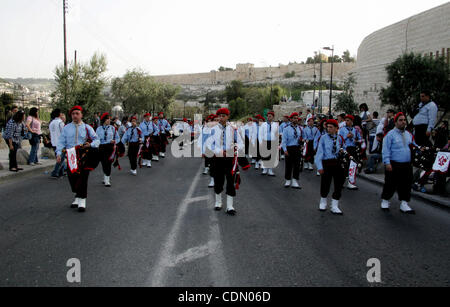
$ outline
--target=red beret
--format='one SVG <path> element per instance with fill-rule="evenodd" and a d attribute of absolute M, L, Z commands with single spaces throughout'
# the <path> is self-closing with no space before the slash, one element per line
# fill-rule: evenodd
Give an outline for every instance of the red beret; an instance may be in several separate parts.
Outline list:
<path fill-rule="evenodd" d="M 144 116 L 144 117 L 148 117 L 152 115 L 150 113 L 146 113 Z"/>
<path fill-rule="evenodd" d="M 312 117 L 307 121 L 310 122 L 308 121 L 313 120 L 314 122 L 315 118 L 313 117 Z"/>
<path fill-rule="evenodd" d="M 216 114 L 217 115 L 219 115 L 224 114 L 228 116 L 230 115 L 230 111 L 226 108 L 222 108 L 218 110 Z"/>
<path fill-rule="evenodd" d="M 289 115 L 285 115 L 282 117 L 289 118 L 291 117 Z"/>
<path fill-rule="evenodd" d="M 269 113 L 268 111 L 268 115 L 270 115 L 275 116 L 275 115 L 274 111 L 270 111 Z"/>
<path fill-rule="evenodd" d="M 295 116 L 299 117 L 298 116 L 300 115 L 296 112 L 293 112 L 289 117 L 289 118 L 293 118 Z"/>
<path fill-rule="evenodd" d="M 396 114 L 394 118 L 394 122 L 397 122 L 399 117 L 401 116 L 405 116 L 403 112 L 400 112 Z"/>
<path fill-rule="evenodd" d="M 163 112 L 159 112 L 158 115 L 159 116 L 160 115 L 164 115 L 164 113 Z"/>
<path fill-rule="evenodd" d="M 132 119 L 137 120 L 137 117 L 136 116 L 132 116 L 130 119 L 130 121 L 134 120 Z"/>
<path fill-rule="evenodd" d="M 158 120 L 159 119 L 157 115 L 153 116 L 152 120 L 156 120 L 154 119 Z"/>
<path fill-rule="evenodd" d="M 328 120 L 327 121 L 327 125 L 334 125 L 335 127 L 339 127 L 339 123 L 335 120 L 334 119 L 330 119 Z"/>
<path fill-rule="evenodd" d="M 353 121 L 355 120 L 354 116 L 350 115 L 346 115 L 345 119 L 349 119 Z"/>
<path fill-rule="evenodd" d="M 101 116 L 101 120 L 102 122 L 105 118 L 110 116 L 109 113 L 105 113 Z"/>
<path fill-rule="evenodd" d="M 187 122 L 189 121 L 185 118 L 183 118 L 184 123 L 185 122 Z"/>
<path fill-rule="evenodd" d="M 81 112 L 83 111 L 82 107 L 80 106 L 74 106 L 70 111 L 70 115 L 73 111 L 77 110 Z"/>
<path fill-rule="evenodd" d="M 253 118 L 250 118 L 250 117 L 246 120 L 249 121 L 253 121 Z"/>

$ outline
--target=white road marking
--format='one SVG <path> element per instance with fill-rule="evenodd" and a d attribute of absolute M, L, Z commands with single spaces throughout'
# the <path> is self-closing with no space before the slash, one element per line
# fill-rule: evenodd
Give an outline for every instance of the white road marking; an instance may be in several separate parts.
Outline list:
<path fill-rule="evenodd" d="M 153 287 L 160 287 L 164 286 L 165 281 L 167 273 L 167 268 L 171 267 L 171 262 L 172 256 L 175 246 L 176 241 L 182 222 L 184 216 L 185 216 L 189 204 L 192 203 L 192 197 L 200 177 L 202 169 L 201 165 L 194 178 L 186 196 L 179 207 L 177 211 L 177 215 L 175 221 L 164 245 L 151 275 L 147 280 L 146 285 Z"/>

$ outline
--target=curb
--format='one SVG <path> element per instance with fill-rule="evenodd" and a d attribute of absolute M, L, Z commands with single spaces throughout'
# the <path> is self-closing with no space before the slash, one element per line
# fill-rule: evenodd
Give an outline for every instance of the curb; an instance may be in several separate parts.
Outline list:
<path fill-rule="evenodd" d="M 450 207 L 450 199 L 448 200 L 443 199 L 440 197 L 433 195 L 422 193 L 417 192 L 413 190 L 412 189 L 412 194 L 411 194 L 413 197 L 422 199 L 432 203 L 441 207 L 449 209 Z M 358 177 L 378 184 L 380 185 L 384 185 L 384 179 L 382 179 L 372 176 L 361 173 L 362 174 L 358 174 Z"/>
<path fill-rule="evenodd" d="M 31 169 L 24 170 L 17 173 L 8 173 L 7 175 L 3 176 L 0 177 L 0 184 L 10 182 L 19 179 L 34 175 L 40 174 L 44 172 L 53 170 L 54 169 L 54 165 L 43 165 L 39 166 L 36 166 Z"/>

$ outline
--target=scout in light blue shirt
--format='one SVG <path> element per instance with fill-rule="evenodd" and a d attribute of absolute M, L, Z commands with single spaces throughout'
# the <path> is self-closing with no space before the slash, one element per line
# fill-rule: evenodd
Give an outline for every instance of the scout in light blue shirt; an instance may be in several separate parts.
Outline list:
<path fill-rule="evenodd" d="M 283 137 L 282 138 L 282 142 L 281 146 L 284 152 L 287 152 L 287 147 L 299 146 L 299 142 L 301 137 L 302 137 L 302 133 L 301 128 L 297 125 L 295 125 L 291 124 L 284 129 Z"/>
<path fill-rule="evenodd" d="M 320 132 L 318 128 L 314 126 L 307 126 L 307 127 L 303 129 L 303 139 L 309 141 L 313 141 L 320 136 Z"/>
<path fill-rule="evenodd" d="M 153 117 L 152 125 L 153 131 L 151 135 L 155 136 L 159 136 L 161 132 L 158 126 L 158 121 L 156 117 L 154 119 Z"/>
<path fill-rule="evenodd" d="M 351 125 L 349 126 L 347 122 L 347 126 L 343 127 L 344 128 L 339 129 L 339 134 L 345 141 L 346 148 L 347 147 L 356 147 L 356 142 L 361 140 L 361 138 L 360 134 L 356 128 Z M 351 137 L 347 136 L 351 133 L 353 136 Z M 350 120 L 347 117 L 346 121 Z"/>
<path fill-rule="evenodd" d="M 122 138 L 122 142 L 123 144 L 130 143 L 134 143 L 141 142 L 142 140 L 142 133 L 139 127 L 129 127 L 126 132 Z"/>
<path fill-rule="evenodd" d="M 383 161 L 385 165 L 390 165 L 392 161 L 399 163 L 407 163 L 411 162 L 411 154 L 410 145 L 417 147 L 417 146 L 411 133 L 405 130 L 401 130 L 397 128 L 393 128 L 385 137 L 383 141 L 383 149 L 382 151 Z"/>
<path fill-rule="evenodd" d="M 120 141 L 120 138 L 118 132 L 117 132 L 115 127 L 111 125 L 107 125 L 103 126 L 100 126 L 97 130 L 96 132 L 98 137 L 100 141 L 100 145 L 109 144 L 114 140 L 117 145 Z"/>
<path fill-rule="evenodd" d="M 341 149 L 345 149 L 345 145 L 344 141 L 342 137 L 338 135 L 331 135 L 327 133 L 321 137 L 318 145 L 316 157 L 315 156 L 315 161 L 318 171 L 323 170 L 323 161 L 330 160 L 338 159 L 338 155 Z"/>
<path fill-rule="evenodd" d="M 166 119 L 161 119 L 161 117 L 158 121 L 158 127 L 160 131 L 161 134 L 168 134 L 171 128 L 171 127 L 169 123 Z"/>
<path fill-rule="evenodd" d="M 153 133 L 153 124 L 151 120 L 150 119 L 150 115 L 146 114 L 146 116 L 145 120 L 141 123 L 139 127 L 143 134 L 144 138 L 152 135 Z"/>
<path fill-rule="evenodd" d="M 100 140 L 92 127 L 82 122 L 77 125 L 72 122 L 64 127 L 63 131 L 58 140 L 57 150 L 56 152 L 58 156 L 61 156 L 63 149 L 69 149 L 86 143 L 90 137 L 91 141 L 92 139 L 91 147 L 98 148 L 100 144 Z"/>

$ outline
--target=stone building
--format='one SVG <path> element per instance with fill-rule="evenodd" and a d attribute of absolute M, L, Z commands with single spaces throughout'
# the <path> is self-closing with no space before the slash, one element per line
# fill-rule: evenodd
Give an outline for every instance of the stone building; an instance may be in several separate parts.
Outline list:
<path fill-rule="evenodd" d="M 382 111 L 379 93 L 381 88 L 388 86 L 385 67 L 396 60 L 400 56 L 404 53 L 408 53 L 412 52 L 423 55 L 435 57 L 444 56 L 448 65 L 450 60 L 450 2 L 419 14 L 377 31 L 366 37 L 361 44 L 358 50 L 356 73 L 357 84 L 355 90 L 355 98 L 357 103 L 367 103 L 371 111 Z"/>

